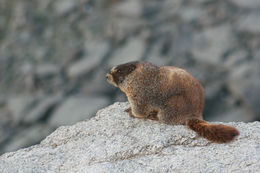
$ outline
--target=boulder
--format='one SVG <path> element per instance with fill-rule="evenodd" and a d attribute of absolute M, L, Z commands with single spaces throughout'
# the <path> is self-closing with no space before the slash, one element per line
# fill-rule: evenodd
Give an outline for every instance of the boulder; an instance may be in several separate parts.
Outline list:
<path fill-rule="evenodd" d="M 54 110 L 56 106 L 58 106 L 61 101 L 62 101 L 63 97 L 62 93 L 56 93 L 58 94 L 49 95 L 44 96 L 38 100 L 38 104 L 37 102 L 33 104 L 30 105 L 30 109 L 28 111 L 27 109 L 27 114 L 24 115 L 22 122 L 32 124 L 42 119 L 46 119 L 50 116 L 51 116 L 52 111 Z"/>
<path fill-rule="evenodd" d="M 69 77 L 73 79 L 74 78 L 78 78 L 85 75 L 95 68 L 97 68 L 101 62 L 104 56 L 108 50 L 109 48 L 107 43 L 106 42 L 96 41 L 91 41 L 87 40 L 89 41 L 84 43 L 86 44 L 84 45 L 87 51 L 85 56 L 81 59 L 75 62 L 70 65 L 67 71 Z"/>
<path fill-rule="evenodd" d="M 251 14 L 243 15 L 242 15 L 240 20 L 238 20 L 238 24 L 237 24 L 238 26 L 237 27 L 239 31 L 246 32 L 254 34 L 259 34 L 260 32 L 260 25 L 258 21 L 259 21 L 260 13 L 249 13 Z"/>
<path fill-rule="evenodd" d="M 5 152 L 15 151 L 15 150 L 33 145 L 38 143 L 42 140 L 53 131 L 53 128 L 43 123 L 39 123 L 30 127 L 17 129 L 18 132 L 14 135 L 8 138 L 7 142 L 6 143 L 2 148 L 2 151 Z"/>
<path fill-rule="evenodd" d="M 122 48 L 117 50 L 114 54 L 114 56 L 110 59 L 109 63 L 108 63 L 110 67 L 112 67 L 119 64 L 125 63 L 131 61 L 136 61 L 141 60 L 142 55 L 145 48 L 144 40 L 141 38 L 131 38 Z"/>
<path fill-rule="evenodd" d="M 241 8 L 250 8 L 255 9 L 256 7 L 256 9 L 260 7 L 260 1 L 256 0 L 245 0 L 247 1 L 243 0 L 229 0 L 236 5 Z"/>
<path fill-rule="evenodd" d="M 141 17 L 142 13 L 142 3 L 141 5 L 140 1 L 136 0 L 133 0 L 129 1 L 124 1 L 117 4 L 113 7 L 113 10 L 116 14 L 121 15 L 128 17 L 132 17 L 136 18 Z"/>
<path fill-rule="evenodd" d="M 13 96 L 9 96 L 9 98 L 7 102 L 7 106 L 10 111 L 13 122 L 16 124 L 20 123 L 31 104 L 35 101 L 35 98 L 33 96 L 27 95 L 11 95 Z"/>
<path fill-rule="evenodd" d="M 240 136 L 234 141 L 227 144 L 215 144 L 197 136 L 197 134 L 184 126 L 172 126 L 159 123 L 155 121 L 132 118 L 123 110 L 129 107 L 129 103 L 116 103 L 98 112 L 96 116 L 89 120 L 78 123 L 72 126 L 62 126 L 37 145 L 14 152 L 4 154 L 0 158 L 0 169 L 4 172 L 108 172 L 207 172 L 256 172 L 260 170 L 260 122 L 244 123 L 240 122 L 227 124 L 234 126 L 240 130 Z"/>
<path fill-rule="evenodd" d="M 235 42 L 232 32 L 232 28 L 230 24 L 225 24 L 217 27 L 207 29 L 198 33 L 194 34 L 194 37 L 192 43 L 192 52 L 195 57 L 197 61 L 206 62 L 212 64 L 222 64 L 222 61 L 223 53 L 229 51 L 227 50 L 231 50 Z"/>
<path fill-rule="evenodd" d="M 88 119 L 92 117 L 94 112 L 104 106 L 108 105 L 109 103 L 107 98 L 105 97 L 87 97 L 79 95 L 75 95 L 69 97 L 61 104 L 56 109 L 51 117 L 48 121 L 49 124 L 54 127 L 58 127 L 62 125 L 71 125 L 81 120 Z"/>

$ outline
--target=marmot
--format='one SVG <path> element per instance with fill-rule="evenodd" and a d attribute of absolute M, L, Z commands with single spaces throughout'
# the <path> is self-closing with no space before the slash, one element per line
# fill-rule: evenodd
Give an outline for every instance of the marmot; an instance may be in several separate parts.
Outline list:
<path fill-rule="evenodd" d="M 224 143 L 232 141 L 240 132 L 235 128 L 230 126 L 219 124 L 211 124 L 203 120 L 202 115 L 204 104 L 204 90 L 200 83 L 190 74 L 183 69 L 172 66 L 164 66 L 160 67 L 148 62 L 135 61 L 133 62 L 125 63 L 112 68 L 106 76 L 109 82 L 123 91 L 126 95 L 130 104 L 130 108 L 126 110 L 132 117 L 141 118 L 146 118 L 159 121 L 160 122 L 172 125 L 186 124 L 187 127 L 193 130 L 203 137 L 213 142 L 220 143 Z"/>

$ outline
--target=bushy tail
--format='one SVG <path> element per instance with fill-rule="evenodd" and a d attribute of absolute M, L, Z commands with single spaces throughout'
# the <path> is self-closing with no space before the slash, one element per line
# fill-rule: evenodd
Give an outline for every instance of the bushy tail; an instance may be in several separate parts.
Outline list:
<path fill-rule="evenodd" d="M 203 120 L 202 120 L 195 118 L 191 118 L 186 121 L 186 123 L 187 127 L 193 130 L 199 134 L 201 136 L 209 140 L 210 141 L 218 143 L 226 143 L 232 141 L 235 137 L 239 135 L 239 131 L 235 128 L 230 126 L 219 124 L 211 124 Z"/>

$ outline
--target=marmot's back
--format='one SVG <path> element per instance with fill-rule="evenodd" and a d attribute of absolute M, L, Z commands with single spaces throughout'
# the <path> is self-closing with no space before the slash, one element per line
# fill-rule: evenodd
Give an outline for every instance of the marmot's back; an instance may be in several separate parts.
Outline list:
<path fill-rule="evenodd" d="M 189 73 L 186 70 L 172 66 L 162 66 L 164 67 L 160 67 L 161 71 L 165 71 L 165 74 L 167 74 L 167 79 L 168 81 L 165 86 L 165 92 L 167 92 L 178 95 L 178 94 L 183 96 L 185 100 L 183 101 L 190 105 L 190 108 L 193 113 L 197 116 L 202 116 L 203 106 L 204 108 L 204 90 L 200 83 Z"/>

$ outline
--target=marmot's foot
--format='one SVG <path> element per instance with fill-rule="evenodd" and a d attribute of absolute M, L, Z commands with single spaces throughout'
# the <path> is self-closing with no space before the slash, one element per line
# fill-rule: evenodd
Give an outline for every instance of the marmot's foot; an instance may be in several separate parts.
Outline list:
<path fill-rule="evenodd" d="M 128 108 L 124 111 L 128 113 L 129 113 L 130 117 L 134 117 L 134 115 L 133 115 L 131 107 Z"/>

